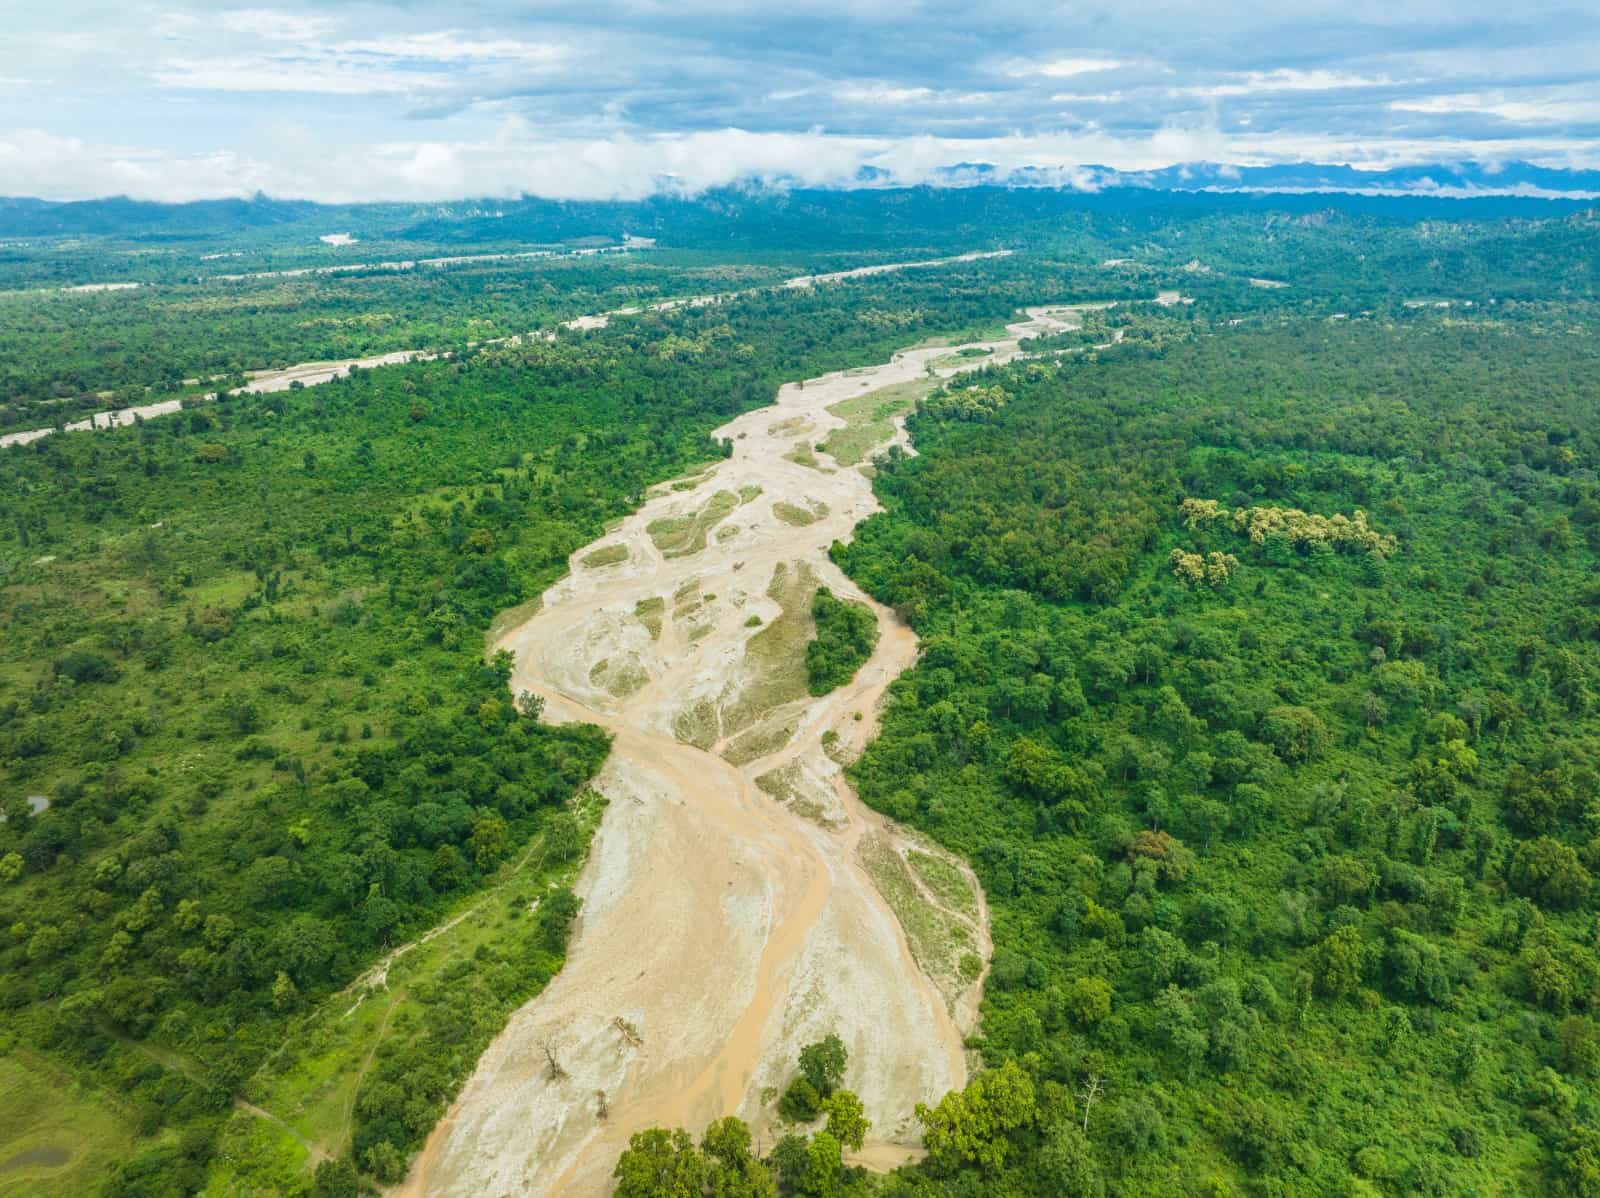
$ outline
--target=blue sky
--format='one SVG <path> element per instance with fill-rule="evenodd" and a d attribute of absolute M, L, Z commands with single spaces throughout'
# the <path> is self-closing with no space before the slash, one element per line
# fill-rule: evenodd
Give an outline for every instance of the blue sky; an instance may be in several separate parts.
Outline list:
<path fill-rule="evenodd" d="M 756 4 L 721 0 L 513 3 L 503 0 L 416 0 L 237 7 L 183 0 L 161 3 L 60 0 L 10 6 L 0 41 L 0 194 L 71 198 L 118 193 L 163 200 L 266 192 L 326 200 L 447 199 L 479 195 L 640 196 L 665 187 L 693 191 L 753 176 L 824 185 L 848 181 L 866 164 L 909 184 L 957 161 L 1054 168 L 1071 183 L 1090 162 L 1133 171 L 1198 160 L 1252 165 L 1305 159 L 1373 167 L 1469 159 L 1600 167 L 1600 0 L 1392 0 L 1080 3 L 851 0 Z"/>

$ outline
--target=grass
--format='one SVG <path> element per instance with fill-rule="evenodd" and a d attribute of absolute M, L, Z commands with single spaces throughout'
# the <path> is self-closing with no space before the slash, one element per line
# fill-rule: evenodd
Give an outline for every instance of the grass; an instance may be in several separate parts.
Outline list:
<path fill-rule="evenodd" d="M 796 729 L 796 721 L 791 720 L 759 724 L 748 729 L 731 740 L 722 753 L 723 758 L 736 765 L 743 765 L 776 752 L 788 744 Z"/>
<path fill-rule="evenodd" d="M 813 425 L 806 416 L 791 416 L 770 426 L 769 433 L 775 437 L 794 436 L 803 434 L 809 431 Z"/>
<path fill-rule="evenodd" d="M 909 867 L 885 835 L 876 833 L 863 838 L 859 849 L 863 866 L 905 930 L 913 958 L 949 999 L 960 987 L 960 958 L 974 949 L 969 931 L 945 915 L 926 899 L 917 885 Z"/>
<path fill-rule="evenodd" d="M 807 697 L 805 646 L 815 633 L 810 610 L 811 601 L 818 584 L 810 567 L 802 563 L 795 567 L 780 562 L 775 568 L 766 594 L 780 605 L 780 614 L 746 640 L 744 657 L 748 680 L 732 703 L 725 705 L 722 715 L 725 729 L 733 733 L 754 725 L 783 704 Z"/>
<path fill-rule="evenodd" d="M 822 444 L 822 449 L 843 467 L 860 463 L 877 447 L 892 439 L 894 432 L 893 419 L 910 413 L 918 400 L 931 392 L 940 380 L 918 379 L 863 393 L 830 406 L 828 412 L 846 422 L 844 428 L 832 430 Z"/>
<path fill-rule="evenodd" d="M 692 706 L 678 713 L 673 720 L 673 735 L 680 741 L 708 750 L 717 742 L 719 731 L 718 715 L 715 705 L 709 700 L 700 700 Z"/>
<path fill-rule="evenodd" d="M 717 491 L 697 512 L 654 520 L 647 526 L 647 530 L 657 548 L 667 558 L 683 557 L 704 550 L 709 532 L 740 504 L 740 497 L 732 491 Z"/>
<path fill-rule="evenodd" d="M 590 682 L 617 698 L 624 698 L 638 691 L 648 680 L 648 674 L 630 657 L 621 659 L 607 658 L 595 663 L 590 672 Z"/>
<path fill-rule="evenodd" d="M 348 1146 L 356 1093 L 376 1057 L 424 1025 L 426 1008 L 419 995 L 448 990 L 450 976 L 472 960 L 480 948 L 506 943 L 532 924 L 525 919 L 531 903 L 552 886 L 573 882 L 583 859 L 549 866 L 541 859 L 542 840 L 536 837 L 515 861 L 507 864 L 488 887 L 469 897 L 405 951 L 389 960 L 386 978 L 372 985 L 361 979 L 314 1009 L 245 1085 L 243 1097 L 272 1116 L 271 1120 L 237 1109 L 225 1127 L 205 1194 L 211 1197 L 288 1192 L 300 1183 L 315 1160 L 341 1153 Z M 590 790 L 573 804 L 586 842 L 604 811 L 604 799 Z"/>
<path fill-rule="evenodd" d="M 639 601 L 635 604 L 634 614 L 646 628 L 652 640 L 659 639 L 664 617 L 665 601 L 662 596 L 653 596 Z"/>
<path fill-rule="evenodd" d="M 962 871 L 945 858 L 917 850 L 911 850 L 908 854 L 910 864 L 929 890 L 948 907 L 975 918 L 978 914 L 978 903 L 971 887 Z"/>
<path fill-rule="evenodd" d="M 780 803 L 788 803 L 799 794 L 797 783 L 802 769 L 797 762 L 791 762 L 785 765 L 759 775 L 755 780 L 757 787 Z"/>
<path fill-rule="evenodd" d="M 969 346 L 952 353 L 932 360 L 929 364 L 936 370 L 948 369 L 965 365 L 976 359 L 991 356 L 993 351 L 985 347 Z"/>
<path fill-rule="evenodd" d="M 825 828 L 834 826 L 830 821 L 830 813 L 819 803 L 813 799 L 803 797 L 799 783 L 803 776 L 803 770 L 798 762 L 793 761 L 762 774 L 756 778 L 756 786 L 784 806 L 793 815 L 816 823 Z"/>
<path fill-rule="evenodd" d="M 812 500 L 809 507 L 801 507 L 781 500 L 773 503 L 773 514 L 783 523 L 797 527 L 805 527 L 826 516 L 829 511 L 827 504 Z"/>
<path fill-rule="evenodd" d="M 784 455 L 785 459 L 806 467 L 814 469 L 822 469 L 821 465 L 816 457 L 812 446 L 804 440 L 798 440 L 794 445 L 790 452 Z"/>
<path fill-rule="evenodd" d="M 100 1095 L 75 1084 L 69 1075 L 38 1054 L 19 1048 L 0 1058 L 0 1195 L 4 1198 L 70 1198 L 94 1192 L 98 1182 L 113 1166 L 135 1154 L 135 1132 L 110 1095 Z"/>
<path fill-rule="evenodd" d="M 617 564 L 627 560 L 629 556 L 629 552 L 626 546 L 621 544 L 604 546 L 589 553 L 580 559 L 580 563 L 583 567 L 591 569 Z"/>

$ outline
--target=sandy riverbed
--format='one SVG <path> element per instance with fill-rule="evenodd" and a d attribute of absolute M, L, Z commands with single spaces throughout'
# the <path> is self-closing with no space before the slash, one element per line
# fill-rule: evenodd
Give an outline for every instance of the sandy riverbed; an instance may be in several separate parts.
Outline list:
<path fill-rule="evenodd" d="M 550 590 L 536 614 L 499 641 L 516 655 L 513 687 L 545 696 L 547 718 L 595 721 L 617 737 L 598 786 L 611 801 L 578 888 L 585 904 L 565 970 L 495 1039 L 399 1195 L 597 1195 L 609 1192 L 610 1171 L 632 1132 L 657 1124 L 699 1131 L 714 1118 L 737 1112 L 768 1146 L 774 1138 L 772 1095 L 792 1077 L 799 1046 L 837 1030 L 851 1050 L 847 1084 L 859 1092 L 874 1126 L 862 1162 L 884 1168 L 913 1157 L 919 1139 L 912 1108 L 966 1082 L 965 1036 L 975 1021 L 981 985 L 913 946 L 868 866 L 936 850 L 902 833 L 858 802 L 838 767 L 874 734 L 876 710 L 887 683 L 916 659 L 915 636 L 886 609 L 870 602 L 827 560 L 826 547 L 878 507 L 864 472 L 795 451 L 842 423 L 825 410 L 844 399 L 922 377 L 951 348 L 903 350 L 888 363 L 782 387 L 776 405 L 745 414 L 717 432 L 733 444 L 732 456 L 679 490 L 665 489 L 610 534 L 573 556 L 570 575 Z M 819 699 L 773 687 L 764 632 L 781 626 L 801 578 L 872 606 L 881 632 L 877 651 L 849 685 Z M 954 861 L 974 893 L 970 916 L 944 905 L 905 871 L 952 937 L 986 962 L 989 946 L 983 899 L 965 865 Z M 1075 308 L 1034 309 L 984 356 L 938 372 L 945 375 L 1017 356 L 1017 339 L 1076 327 Z M 774 508 L 825 513 L 797 528 Z M 555 1053 L 566 1076 L 551 1077 L 545 1048 Z M 662 532 L 691 527 L 687 540 Z"/>

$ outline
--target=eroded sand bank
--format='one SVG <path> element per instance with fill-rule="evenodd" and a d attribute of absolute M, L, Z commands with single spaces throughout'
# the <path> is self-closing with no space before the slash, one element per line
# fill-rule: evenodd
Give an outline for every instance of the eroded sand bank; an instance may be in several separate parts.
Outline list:
<path fill-rule="evenodd" d="M 791 1078 L 799 1046 L 836 1030 L 851 1050 L 847 1084 L 859 1092 L 874 1126 L 863 1161 L 882 1166 L 906 1160 L 919 1139 L 912 1108 L 966 1082 L 963 1036 L 973 1026 L 981 981 L 971 975 L 990 952 L 982 894 L 961 862 L 972 903 L 945 906 L 905 863 L 911 853 L 934 853 L 859 804 L 838 767 L 867 742 L 885 685 L 916 658 L 915 635 L 886 609 L 872 603 L 827 559 L 826 548 L 877 508 L 866 473 L 804 451 L 842 423 L 825 409 L 872 390 L 925 378 L 936 359 L 942 376 L 1016 356 L 1017 340 L 1075 326 L 1074 309 L 1034 309 L 984 356 L 952 362 L 951 347 L 904 350 L 886 364 L 784 386 L 775 405 L 743 415 L 717 432 L 732 441 L 733 455 L 680 489 L 666 488 L 608 536 L 574 555 L 569 576 L 548 591 L 538 613 L 499 642 L 516 654 L 513 687 L 546 697 L 546 718 L 595 721 L 617 737 L 598 786 L 611 800 L 579 887 L 585 905 L 564 971 L 497 1037 L 398 1193 L 409 1195 L 592 1195 L 608 1193 L 615 1160 L 634 1130 L 680 1125 L 697 1134 L 711 1119 L 737 1112 L 771 1145 L 774 1092 Z M 809 596 L 817 583 L 873 607 L 881 634 L 876 652 L 851 683 L 820 700 L 795 692 L 792 656 L 809 635 Z M 902 904 L 910 886 L 939 932 L 908 937 L 879 884 L 887 872 Z M 553 1076 L 545 1049 L 555 1054 L 565 1076 Z"/>

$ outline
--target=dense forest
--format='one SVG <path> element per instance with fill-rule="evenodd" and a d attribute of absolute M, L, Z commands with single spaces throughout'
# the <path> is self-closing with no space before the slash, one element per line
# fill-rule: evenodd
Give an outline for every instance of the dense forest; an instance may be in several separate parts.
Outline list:
<path fill-rule="evenodd" d="M 911 424 L 920 456 L 887 461 L 876 486 L 887 507 L 837 557 L 857 580 L 908 617 L 925 641 L 922 661 L 894 685 L 883 733 L 853 770 L 865 799 L 969 857 L 991 898 L 996 948 L 981 1032 L 986 1065 L 1015 1064 L 1033 1101 L 1008 1127 L 972 1123 L 970 1140 L 886 1193 L 1596 1193 L 1600 956 L 1592 876 L 1600 864 L 1594 805 L 1600 792 L 1600 518 L 1594 340 L 1586 330 L 1427 320 L 1407 326 L 1358 320 L 1196 338 L 1153 360 L 1130 348 L 1057 365 L 1030 364 L 957 384 L 997 393 L 980 419 L 958 419 L 937 395 Z"/>
<path fill-rule="evenodd" d="M 262 1119 L 228 1119 L 236 1094 L 293 1091 L 293 1073 L 342 1070 L 336 1035 L 316 1025 L 318 1013 L 371 962 L 481 893 L 534 895 L 559 882 L 529 925 L 464 949 L 407 993 L 418 1023 L 366 1073 L 331 1141 L 372 1177 L 393 1181 L 504 1016 L 556 970 L 574 904 L 561 895 L 596 814 L 578 793 L 604 758 L 606 739 L 593 729 L 542 725 L 536 704 L 513 701 L 504 661 L 483 662 L 484 637 L 495 615 L 539 595 L 577 550 L 655 482 L 721 453 L 706 434 L 734 414 L 769 401 L 780 381 L 883 356 L 907 340 L 1008 312 L 1008 289 L 976 269 L 853 287 L 846 305 L 833 290 L 777 290 L 723 307 L 649 315 L 604 330 L 464 352 L 454 359 L 360 373 L 321 387 L 225 400 L 113 433 L 59 435 L 5 453 L 0 520 L 0 754 L 6 815 L 0 834 L 0 1002 L 8 1012 L 0 1042 L 20 1070 L 64 1069 L 113 1109 L 122 1149 L 108 1194 L 192 1193 L 210 1173 L 265 1193 L 295 1186 L 305 1151 Z M 467 985 L 481 1001 L 453 1003 Z"/>
<path fill-rule="evenodd" d="M 1125 304 L 1031 347 L 1042 356 L 963 377 L 929 395 L 908 423 L 918 453 L 880 459 L 873 484 L 885 508 L 833 553 L 848 574 L 917 630 L 921 661 L 892 686 L 880 736 L 850 770 L 863 799 L 970 860 L 990 900 L 994 941 L 972 1083 L 921 1110 L 928 1160 L 881 1178 L 842 1163 L 864 1133 L 847 1066 L 826 1042 L 810 1047 L 783 1102 L 794 1133 L 763 1154 L 728 1120 L 703 1139 L 648 1132 L 618 1169 L 628 1194 L 1600 1194 L 1600 921 L 1592 878 L 1600 866 L 1600 504 L 1593 220 L 1416 222 L 1296 209 L 1089 211 L 1018 223 L 1013 256 L 808 289 L 771 287 L 790 270 L 871 260 L 822 250 L 550 260 L 417 273 L 0 298 L 9 417 L 94 390 L 162 395 L 189 376 L 426 341 L 452 355 L 268 396 L 235 396 L 113 433 L 57 435 L 0 457 L 0 1145 L 71 1144 L 63 1194 L 345 1194 L 397 1178 L 505 1017 L 556 972 L 579 904 L 570 888 L 604 803 L 588 786 L 608 750 L 598 729 L 549 725 L 484 645 L 650 486 L 725 452 L 707 434 L 792 379 L 872 361 L 931 336 L 993 331 L 1023 305 L 1183 293 L 1193 304 Z M 873 644 L 865 611 L 821 591 L 806 665 L 814 692 L 848 678 Z M 740 298 L 498 345 L 489 339 L 639 300 L 756 287 Z M 952 248 L 943 227 L 894 247 Z"/>
<path fill-rule="evenodd" d="M 773 285 L 795 275 L 999 247 L 1027 251 L 989 269 L 995 277 L 1030 275 L 1034 289 L 1017 303 L 1052 298 L 1069 282 L 1073 293 L 1115 299 L 1162 281 L 1224 304 L 1234 317 L 1255 312 L 1397 312 L 1409 301 L 1592 307 L 1600 295 L 1600 226 L 1588 212 L 1532 205 L 1522 220 L 1491 219 L 1474 205 L 1432 205 L 1420 212 L 1324 196 L 1320 205 L 1267 206 L 1227 197 L 1152 197 L 1111 205 L 1055 193 L 979 188 L 964 193 L 912 190 L 859 195 L 723 196 L 692 204 L 558 205 L 534 202 L 494 215 L 421 215 L 391 206 L 328 210 L 266 202 L 251 223 L 233 209 L 155 210 L 149 217 L 107 217 L 97 237 L 0 243 L 0 428 L 48 426 L 99 410 L 208 389 L 211 381 L 239 381 L 244 372 L 396 350 L 438 351 L 525 333 L 583 314 L 667 299 Z M 594 243 L 614 249 L 627 228 L 662 238 L 657 248 L 602 257 L 525 257 Z M 352 227 L 376 238 L 337 248 L 318 244 L 317 233 Z M 385 265 L 441 257 L 450 264 L 397 271 Z M 231 213 L 232 237 L 202 236 Z M 188 232 L 156 235 L 165 219 Z M 1291 290 L 1259 286 L 1293 276 Z M 119 290 L 74 290 L 116 283 Z"/>

